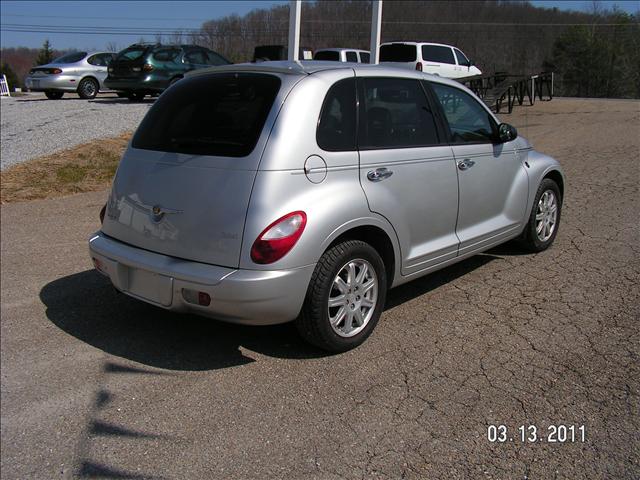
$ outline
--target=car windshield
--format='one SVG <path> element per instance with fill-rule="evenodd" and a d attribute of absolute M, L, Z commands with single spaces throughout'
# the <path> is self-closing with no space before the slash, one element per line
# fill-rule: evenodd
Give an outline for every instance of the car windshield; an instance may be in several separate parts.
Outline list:
<path fill-rule="evenodd" d="M 116 60 L 134 60 L 138 59 L 144 55 L 148 48 L 146 47 L 130 47 L 120 52 L 116 58 Z"/>
<path fill-rule="evenodd" d="M 247 156 L 253 151 L 280 87 L 280 79 L 274 75 L 238 73 L 198 76 L 181 81 L 162 95 L 155 103 L 140 125 L 133 139 L 132 146 L 141 149 L 199 155 L 237 157 Z"/>
<path fill-rule="evenodd" d="M 52 61 L 51 63 L 56 64 L 61 64 L 74 63 L 79 61 L 86 57 L 87 52 L 72 52 L 58 58 Z"/>
<path fill-rule="evenodd" d="M 416 45 L 404 44 L 390 44 L 380 46 L 380 62 L 411 62 L 416 61 L 417 57 L 416 50 L 417 52 Z"/>

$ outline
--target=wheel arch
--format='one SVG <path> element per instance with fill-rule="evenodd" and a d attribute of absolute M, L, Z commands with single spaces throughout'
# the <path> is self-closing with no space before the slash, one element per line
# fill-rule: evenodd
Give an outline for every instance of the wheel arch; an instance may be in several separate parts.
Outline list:
<path fill-rule="evenodd" d="M 385 266 L 388 287 L 392 286 L 396 277 L 396 270 L 399 266 L 397 260 L 399 256 L 397 253 L 397 248 L 389 234 L 382 227 L 371 224 L 363 224 L 359 225 L 352 225 L 336 234 L 324 250 L 325 251 L 340 243 L 350 240 L 359 240 L 369 244 L 376 250 L 381 257 Z"/>
<path fill-rule="evenodd" d="M 564 177 L 559 171 L 554 169 L 546 172 L 542 180 L 548 178 L 554 181 L 558 186 L 561 195 L 561 199 L 564 199 Z"/>
<path fill-rule="evenodd" d="M 98 78 L 91 74 L 90 74 L 83 76 L 80 80 L 77 85 L 76 92 L 79 90 L 81 84 L 84 80 L 89 79 L 94 80 L 97 85 L 97 93 L 101 93 L 101 84 Z"/>

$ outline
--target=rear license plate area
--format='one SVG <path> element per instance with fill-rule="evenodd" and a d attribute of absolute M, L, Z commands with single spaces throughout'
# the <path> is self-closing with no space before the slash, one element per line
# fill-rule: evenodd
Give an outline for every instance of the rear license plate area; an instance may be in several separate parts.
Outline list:
<path fill-rule="evenodd" d="M 132 294 L 145 300 L 165 306 L 170 306 L 172 302 L 173 286 L 173 279 L 169 277 L 145 270 L 129 267 L 128 270 L 128 280 L 127 291 Z"/>

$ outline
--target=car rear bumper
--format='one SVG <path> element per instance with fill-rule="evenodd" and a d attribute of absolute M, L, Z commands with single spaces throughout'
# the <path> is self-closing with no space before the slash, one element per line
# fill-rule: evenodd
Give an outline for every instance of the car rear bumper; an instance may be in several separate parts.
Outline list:
<path fill-rule="evenodd" d="M 34 92 L 49 91 L 57 91 L 74 92 L 77 90 L 80 79 L 79 77 L 71 75 L 60 74 L 56 75 L 39 76 L 35 77 L 30 75 L 25 78 L 25 87 Z"/>
<path fill-rule="evenodd" d="M 119 78 L 107 77 L 104 83 L 106 87 L 112 90 L 121 91 L 157 92 L 163 92 L 168 86 L 168 81 L 164 80 L 155 80 L 148 77 L 136 78 Z"/>
<path fill-rule="evenodd" d="M 266 271 L 234 269 L 189 261 L 151 252 L 124 244 L 98 231 L 89 241 L 90 254 L 96 269 L 108 277 L 117 289 L 130 296 L 172 311 L 193 313 L 235 323 L 255 325 L 266 325 L 282 323 L 295 319 L 300 312 L 315 264 L 295 269 Z M 209 294 L 211 301 L 208 306 L 197 305 L 198 292 Z"/>

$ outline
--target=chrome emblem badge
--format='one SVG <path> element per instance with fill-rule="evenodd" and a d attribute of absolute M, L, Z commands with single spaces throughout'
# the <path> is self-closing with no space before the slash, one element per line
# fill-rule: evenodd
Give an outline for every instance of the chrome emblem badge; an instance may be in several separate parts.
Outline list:
<path fill-rule="evenodd" d="M 158 222 L 162 219 L 165 214 L 178 214 L 182 213 L 182 210 L 179 210 L 164 208 L 159 205 L 156 205 L 151 208 L 151 217 L 154 222 Z"/>

